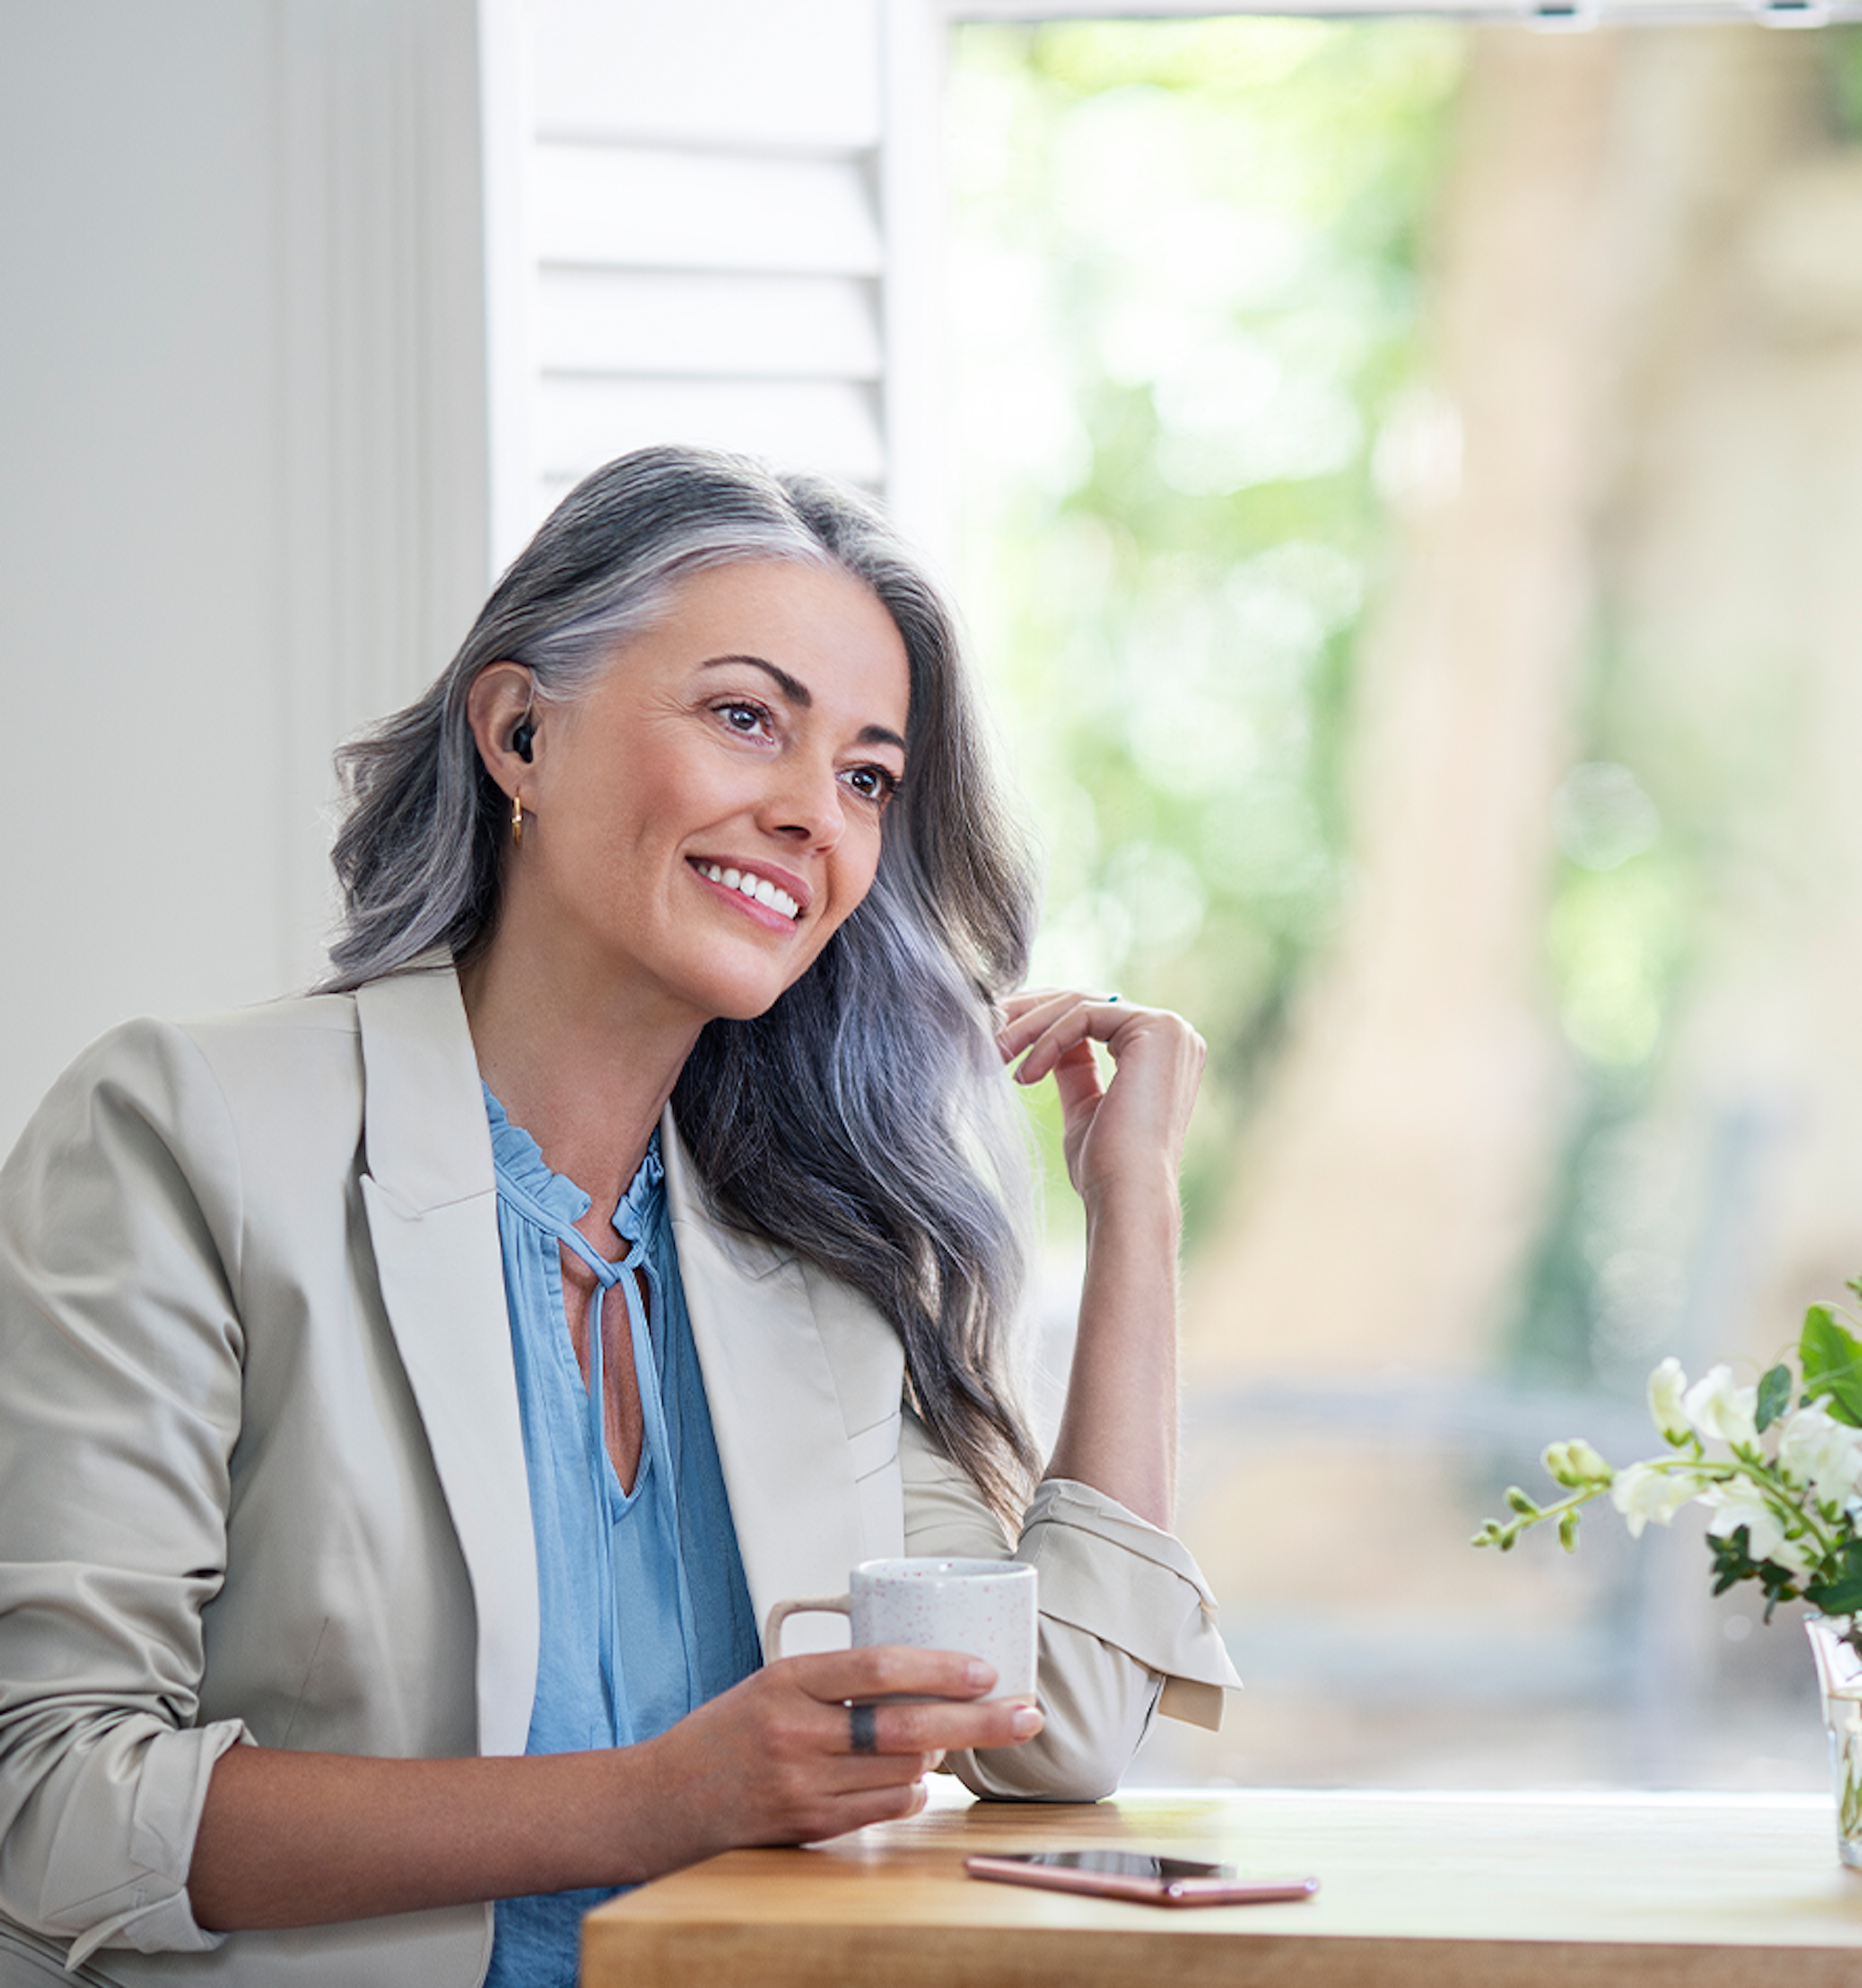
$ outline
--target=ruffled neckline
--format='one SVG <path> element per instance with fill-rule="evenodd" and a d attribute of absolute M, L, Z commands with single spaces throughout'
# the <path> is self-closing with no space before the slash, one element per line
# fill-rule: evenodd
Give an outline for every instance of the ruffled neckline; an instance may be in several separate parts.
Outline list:
<path fill-rule="evenodd" d="M 501 1102 L 482 1080 L 492 1139 L 495 1170 L 501 1185 L 508 1185 L 566 1226 L 573 1226 L 588 1211 L 593 1199 L 568 1176 L 556 1173 L 548 1166 L 534 1138 L 526 1131 L 511 1121 Z M 627 1243 L 638 1242 L 647 1232 L 658 1205 L 665 1175 L 657 1128 L 638 1169 L 617 1209 L 613 1224 L 617 1234 Z"/>

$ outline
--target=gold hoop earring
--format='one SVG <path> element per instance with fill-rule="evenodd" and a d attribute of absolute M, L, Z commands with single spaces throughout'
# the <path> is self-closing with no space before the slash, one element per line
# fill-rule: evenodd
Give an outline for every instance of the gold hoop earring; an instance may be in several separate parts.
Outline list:
<path fill-rule="evenodd" d="M 514 847 L 521 847 L 523 832 L 523 813 L 520 793 L 514 793 L 512 796 L 511 820 L 512 837 Z"/>

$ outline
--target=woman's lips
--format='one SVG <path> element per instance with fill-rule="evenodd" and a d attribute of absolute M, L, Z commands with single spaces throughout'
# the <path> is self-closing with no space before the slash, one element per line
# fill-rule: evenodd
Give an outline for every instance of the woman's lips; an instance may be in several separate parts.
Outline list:
<path fill-rule="evenodd" d="M 792 928 L 804 907 L 784 884 L 755 869 L 695 857 L 691 863 L 701 877 L 718 889 L 735 898 L 745 909 L 766 913 L 779 928 Z"/>

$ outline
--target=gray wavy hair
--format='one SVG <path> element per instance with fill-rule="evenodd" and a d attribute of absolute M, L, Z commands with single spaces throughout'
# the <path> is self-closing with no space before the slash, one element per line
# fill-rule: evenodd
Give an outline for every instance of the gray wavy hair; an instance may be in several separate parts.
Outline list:
<path fill-rule="evenodd" d="M 721 1219 L 791 1249 L 863 1292 L 901 1333 L 914 1407 L 998 1510 L 1012 1512 L 1032 1477 L 1036 1459 L 1007 1378 L 1007 1341 L 1026 1265 L 1026 1146 L 993 1046 L 992 1005 L 1024 974 L 1036 905 L 1032 867 L 994 779 L 951 615 L 934 582 L 872 507 L 832 484 L 711 452 L 661 448 L 633 453 L 595 472 L 568 495 L 498 583 L 453 662 L 421 699 L 346 745 L 337 756 L 348 805 L 333 852 L 345 911 L 323 991 L 349 991 L 442 944 L 464 962 L 485 945 L 496 923 L 509 803 L 481 762 L 466 714 L 471 682 L 491 663 L 513 661 L 530 670 L 539 704 L 571 705 L 590 691 L 625 640 L 652 624 L 688 576 L 727 563 L 769 558 L 840 567 L 870 587 L 898 627 L 909 662 L 908 776 L 887 813 L 874 888 L 803 977 L 759 1017 L 712 1021 L 702 1032 L 673 1092 L 678 1126 Z"/>

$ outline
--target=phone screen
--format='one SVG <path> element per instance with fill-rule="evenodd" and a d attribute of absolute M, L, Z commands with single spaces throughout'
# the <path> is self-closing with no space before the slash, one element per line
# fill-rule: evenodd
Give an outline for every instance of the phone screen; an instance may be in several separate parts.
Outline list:
<path fill-rule="evenodd" d="M 973 1854 L 965 1858 L 965 1869 L 974 1877 L 1153 1904 L 1176 1905 L 1260 1903 L 1309 1898 L 1318 1890 L 1316 1878 L 1238 1875 L 1233 1865 L 1124 1850 L 1057 1850 Z"/>
<path fill-rule="evenodd" d="M 1121 1851 L 1063 1851 L 1003 1854 L 1000 1861 L 1149 1881 L 1178 1882 L 1188 1879 L 1235 1877 L 1236 1869 L 1232 1865 Z"/>

